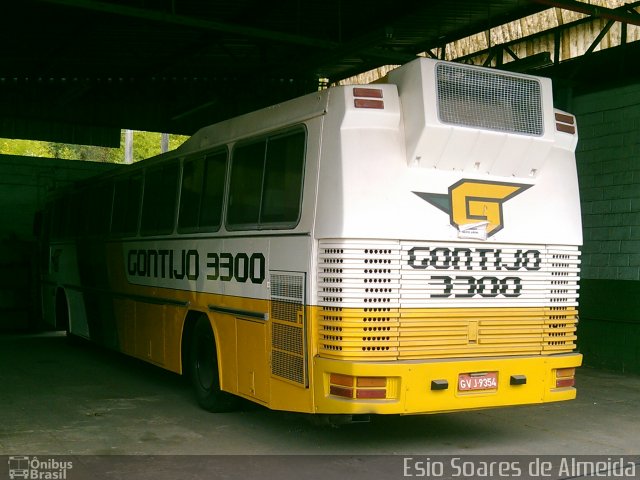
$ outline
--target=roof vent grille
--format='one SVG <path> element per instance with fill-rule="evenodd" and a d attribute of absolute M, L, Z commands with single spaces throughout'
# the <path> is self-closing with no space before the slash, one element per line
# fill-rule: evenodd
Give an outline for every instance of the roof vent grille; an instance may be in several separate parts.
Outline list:
<path fill-rule="evenodd" d="M 544 132 L 544 126 L 540 83 L 533 78 L 511 75 L 505 73 L 461 65 L 441 63 L 436 66 L 436 75 L 439 119 L 443 123 L 526 135 L 541 136 Z"/>

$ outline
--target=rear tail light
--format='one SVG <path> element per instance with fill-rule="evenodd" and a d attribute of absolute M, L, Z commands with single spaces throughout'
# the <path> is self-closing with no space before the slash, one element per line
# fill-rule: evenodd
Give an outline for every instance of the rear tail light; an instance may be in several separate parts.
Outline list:
<path fill-rule="evenodd" d="M 355 377 L 347 375 L 332 373 L 329 379 L 329 394 L 337 396 L 352 399 L 383 399 L 387 398 L 387 377 Z"/>
<path fill-rule="evenodd" d="M 573 387 L 575 384 L 575 379 L 573 378 L 562 378 L 556 380 L 556 388 L 569 387 Z"/>
<path fill-rule="evenodd" d="M 353 389 L 351 388 L 340 387 L 335 385 L 330 385 L 330 394 L 342 397 L 349 398 L 353 398 Z"/>
<path fill-rule="evenodd" d="M 357 387 L 386 387 L 386 377 L 356 377 L 356 383 Z"/>
<path fill-rule="evenodd" d="M 565 368 L 561 369 L 556 369 L 556 380 L 555 384 L 556 388 L 571 387 L 575 386 L 575 368 Z"/>
<path fill-rule="evenodd" d="M 382 399 L 386 398 L 386 389 L 357 389 L 356 392 L 356 398 L 369 399 Z"/>

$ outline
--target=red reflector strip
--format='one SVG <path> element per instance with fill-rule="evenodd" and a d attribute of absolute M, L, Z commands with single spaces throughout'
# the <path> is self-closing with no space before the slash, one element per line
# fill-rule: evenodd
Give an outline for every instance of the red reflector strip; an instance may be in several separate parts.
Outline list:
<path fill-rule="evenodd" d="M 345 388 L 333 385 L 330 385 L 330 394 L 342 397 L 349 398 L 353 398 L 353 389 L 351 388 Z"/>
<path fill-rule="evenodd" d="M 571 115 L 564 114 L 560 113 L 555 113 L 556 129 L 561 132 L 572 134 L 576 134 L 575 122 L 575 118 Z"/>
<path fill-rule="evenodd" d="M 555 113 L 555 118 L 557 122 L 565 123 L 566 124 L 574 125 L 575 121 L 574 117 L 573 116 L 559 113 Z"/>
<path fill-rule="evenodd" d="M 369 389 L 365 390 L 356 390 L 356 398 L 367 399 L 382 399 L 386 398 L 386 390 L 382 389 L 383 390 L 375 389 Z"/>
<path fill-rule="evenodd" d="M 560 378 L 556 380 L 556 388 L 569 387 L 573 387 L 575 384 L 575 378 Z"/>
<path fill-rule="evenodd" d="M 384 101 L 382 100 L 364 99 L 360 98 L 356 98 L 354 101 L 354 106 L 357 108 L 383 109 L 384 109 Z"/>
<path fill-rule="evenodd" d="M 383 92 L 381 89 L 365 88 L 357 87 L 353 89 L 353 96 L 356 97 L 379 98 L 383 98 Z"/>
<path fill-rule="evenodd" d="M 571 134 L 575 134 L 576 130 L 574 126 L 572 125 L 568 125 L 560 123 L 556 123 L 556 128 L 557 130 L 562 132 Z"/>

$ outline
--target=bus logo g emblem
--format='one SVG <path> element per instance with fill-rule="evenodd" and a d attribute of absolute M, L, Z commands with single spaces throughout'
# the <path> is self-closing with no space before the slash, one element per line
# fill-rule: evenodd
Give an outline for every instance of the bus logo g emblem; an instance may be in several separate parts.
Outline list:
<path fill-rule="evenodd" d="M 463 226 L 480 222 L 487 222 L 486 231 L 486 236 L 492 236 L 504 227 L 502 207 L 504 203 L 533 185 L 476 180 L 462 179 L 449 187 L 448 194 L 438 194 L 422 192 L 412 192 L 449 215 L 451 225 L 459 229 Z"/>

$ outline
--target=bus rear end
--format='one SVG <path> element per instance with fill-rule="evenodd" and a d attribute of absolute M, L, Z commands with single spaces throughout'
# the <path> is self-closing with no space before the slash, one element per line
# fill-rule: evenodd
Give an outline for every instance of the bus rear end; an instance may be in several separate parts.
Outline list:
<path fill-rule="evenodd" d="M 575 398 L 575 370 L 583 358 L 576 350 L 579 248 L 582 242 L 577 178 L 574 152 L 577 140 L 574 116 L 553 109 L 551 83 L 548 79 L 424 59 L 410 63 L 390 73 L 387 83 L 361 87 L 342 87 L 332 90 L 324 125 L 314 237 L 316 245 L 311 302 L 312 336 L 311 347 L 315 410 L 319 413 L 425 413 L 560 401 Z"/>

